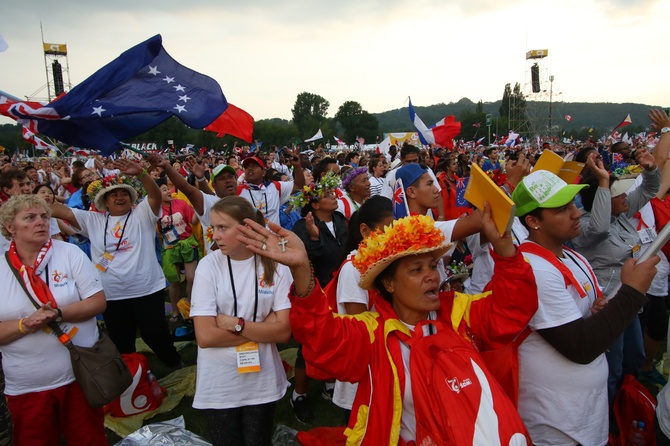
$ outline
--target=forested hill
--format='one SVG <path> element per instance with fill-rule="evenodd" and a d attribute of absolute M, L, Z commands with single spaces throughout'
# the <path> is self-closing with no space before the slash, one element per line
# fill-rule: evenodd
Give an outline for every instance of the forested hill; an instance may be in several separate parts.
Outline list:
<path fill-rule="evenodd" d="M 650 122 L 647 116 L 650 108 L 663 108 L 665 107 L 631 103 L 582 103 L 552 102 L 552 120 L 553 124 L 564 130 L 577 130 L 587 127 L 592 127 L 600 129 L 611 129 L 620 122 L 630 113 L 633 126 L 649 127 Z M 413 104 L 415 111 L 427 125 L 432 125 L 446 116 L 452 115 L 462 118 L 463 112 L 475 112 L 477 104 L 466 97 L 457 102 L 446 104 L 442 103 L 429 106 L 420 106 Z M 373 114 L 378 118 L 380 130 L 384 132 L 413 130 L 412 125 L 408 117 L 408 109 L 404 108 Z M 498 118 L 501 100 L 494 102 L 482 102 L 482 112 L 492 115 L 493 119 Z M 549 103 L 533 103 L 527 99 L 527 108 L 535 107 L 541 109 L 548 114 Z M 572 117 L 571 122 L 565 119 L 566 114 Z"/>

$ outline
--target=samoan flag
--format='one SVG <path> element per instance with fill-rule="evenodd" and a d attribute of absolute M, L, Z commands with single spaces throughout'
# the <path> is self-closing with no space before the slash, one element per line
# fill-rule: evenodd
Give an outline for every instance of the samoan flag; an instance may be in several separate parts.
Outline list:
<path fill-rule="evenodd" d="M 172 116 L 176 116 L 189 127 L 201 129 L 214 121 L 226 110 L 228 103 L 217 81 L 183 66 L 174 60 L 163 48 L 161 35 L 157 35 L 125 52 L 64 95 L 41 107 L 25 102 L 10 102 L 0 106 L 0 113 L 16 120 L 34 133 L 40 133 L 72 145 L 97 149 L 107 156 L 122 146 L 121 141 L 147 131 Z"/>
<path fill-rule="evenodd" d="M 467 187 L 469 181 L 469 177 L 463 177 L 457 179 L 456 188 L 456 203 L 455 203 L 457 207 L 469 207 L 470 203 L 464 198 L 465 191 Z"/>
<path fill-rule="evenodd" d="M 406 217 L 410 215 L 410 214 L 406 200 L 405 191 L 403 185 L 402 179 L 397 179 L 394 186 L 392 203 L 394 219 L 398 219 Z"/>

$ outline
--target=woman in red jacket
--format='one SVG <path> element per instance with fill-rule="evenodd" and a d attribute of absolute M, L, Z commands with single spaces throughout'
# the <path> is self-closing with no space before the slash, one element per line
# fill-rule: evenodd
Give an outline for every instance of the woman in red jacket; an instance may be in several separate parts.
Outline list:
<path fill-rule="evenodd" d="M 477 296 L 441 292 L 436 262 L 452 247 L 428 216 L 409 216 L 373 233 L 361 243 L 353 264 L 361 273 L 360 287 L 371 290 L 372 311 L 349 317 L 333 314 L 311 270 L 303 244 L 298 237 L 276 225 L 269 225 L 276 234 L 248 219 L 239 229 L 242 234 L 237 237 L 254 252 L 289 266 L 295 281 L 290 295 L 292 303 L 290 318 L 295 339 L 302 343 L 304 355 L 308 364 L 343 381 L 360 382 L 346 433 L 348 444 L 489 444 L 522 445 L 531 444 L 526 431 L 515 408 L 488 370 L 479 352 L 501 347 L 512 341 L 525 327 L 537 308 L 537 294 L 534 276 L 507 234 L 502 237 L 497 233 L 487 205 L 483 215 L 484 232 L 494 247 L 495 268 L 491 291 Z M 444 358 L 435 361 L 431 352 L 447 353 Z M 423 367 L 437 373 L 410 373 Z M 444 376 L 441 380 L 427 381 L 436 376 Z"/>

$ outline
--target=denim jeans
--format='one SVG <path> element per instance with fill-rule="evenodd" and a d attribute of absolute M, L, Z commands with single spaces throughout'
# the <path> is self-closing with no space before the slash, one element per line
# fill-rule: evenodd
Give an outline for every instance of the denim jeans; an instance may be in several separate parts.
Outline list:
<path fill-rule="evenodd" d="M 624 375 L 632 374 L 633 376 L 637 377 L 641 367 L 646 360 L 644 349 L 642 332 L 639 318 L 635 317 L 626 329 L 623 334 L 618 337 L 610 347 L 606 355 L 609 367 L 608 386 L 608 397 L 610 406 L 613 405 L 616 394 L 622 383 Z"/>

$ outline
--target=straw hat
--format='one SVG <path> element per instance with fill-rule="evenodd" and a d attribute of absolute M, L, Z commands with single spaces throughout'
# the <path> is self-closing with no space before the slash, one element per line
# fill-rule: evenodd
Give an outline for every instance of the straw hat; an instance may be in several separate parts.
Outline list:
<path fill-rule="evenodd" d="M 453 244 L 446 241 L 445 237 L 442 231 L 435 227 L 433 219 L 423 215 L 417 215 L 395 220 L 392 224 L 374 232 L 362 241 L 352 262 L 354 266 L 361 274 L 359 285 L 362 289 L 368 290 L 374 288 L 374 282 L 378 275 L 397 259 L 408 256 L 434 252 L 437 257 L 441 257 L 447 253 Z"/>

